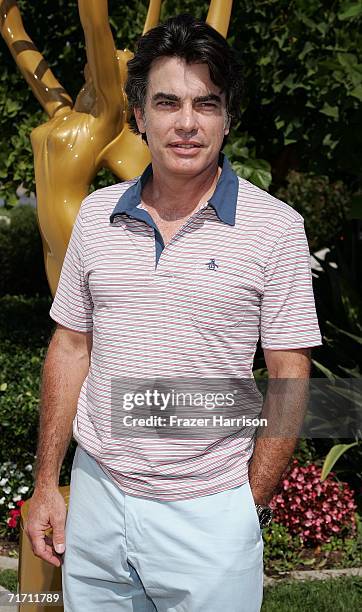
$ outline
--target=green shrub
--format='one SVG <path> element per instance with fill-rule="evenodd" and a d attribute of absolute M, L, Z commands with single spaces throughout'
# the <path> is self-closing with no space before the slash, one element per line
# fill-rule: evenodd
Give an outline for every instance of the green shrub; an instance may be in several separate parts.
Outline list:
<path fill-rule="evenodd" d="M 48 313 L 51 303 L 49 298 L 27 298 L 19 296 L 5 296 L 0 299 L 0 414 L 2 434 L 2 443 L 0 449 L 0 464 L 9 461 L 18 464 L 20 469 L 33 462 L 36 447 L 39 393 L 40 375 L 47 344 L 51 333 L 52 323 Z"/>
<path fill-rule="evenodd" d="M 300 464 L 306 464 L 310 462 L 316 462 L 316 452 L 313 440 L 305 438 L 299 438 L 295 449 L 293 455 L 293 459 L 297 459 Z"/>
<path fill-rule="evenodd" d="M 53 329 L 53 323 L 49 316 L 51 297 L 3 296 L 0 300 L 0 411 L 1 435 L 0 458 L 0 481 L 4 482 L 5 492 L 0 489 L 0 531 L 2 535 L 18 537 L 18 533 L 14 533 L 14 529 L 9 529 L 7 523 L 8 513 L 19 500 L 19 493 L 24 500 L 31 496 L 33 485 L 32 473 L 29 466 L 33 466 L 37 443 L 38 427 L 40 378 L 47 345 Z M 69 483 L 71 466 L 76 442 L 72 441 L 62 467 L 59 484 L 64 485 Z M 30 487 L 26 493 L 24 487 Z M 5 483 L 2 479 L 9 479 Z"/>
<path fill-rule="evenodd" d="M 343 538 L 336 536 L 332 537 L 330 542 L 324 543 L 317 547 L 304 547 L 299 536 L 292 536 L 285 525 L 274 522 L 267 528 L 263 529 L 264 553 L 264 570 L 269 575 L 276 575 L 295 570 L 311 569 L 359 567 L 362 562 L 362 541 L 361 524 L 357 515 L 358 523 L 358 532 L 355 538 Z"/>
<path fill-rule="evenodd" d="M 308 238 L 310 249 L 313 253 L 324 247 L 329 247 L 335 238 L 340 234 L 350 208 L 351 194 L 342 181 L 331 182 L 327 176 L 318 176 L 308 173 L 303 173 L 292 170 L 287 174 L 287 185 L 277 191 L 276 196 L 296 209 L 303 217 L 305 221 L 305 227 Z"/>
<path fill-rule="evenodd" d="M 284 525 L 272 522 L 270 526 L 263 530 L 264 550 L 264 560 L 265 570 L 269 573 L 275 573 L 292 570 L 299 561 L 299 555 L 301 548 L 301 544 L 298 537 L 292 537 Z"/>
<path fill-rule="evenodd" d="M 45 295 L 49 292 L 44 267 L 42 245 L 37 223 L 36 212 L 31 205 L 18 206 L 9 211 L 0 208 L 0 296 L 7 294 L 13 294 L 34 295 L 38 293 Z"/>
<path fill-rule="evenodd" d="M 1 382 L 0 401 L 0 408 L 2 435 L 2 441 L 0 455 L 0 463 L 8 460 L 10 454 L 12 461 L 28 464 L 33 461 L 36 447 L 39 394 L 39 388 L 41 365 L 45 355 L 45 349 L 32 349 L 23 347 L 19 350 L 18 346 L 3 340 L 0 356 L 0 378 Z"/>

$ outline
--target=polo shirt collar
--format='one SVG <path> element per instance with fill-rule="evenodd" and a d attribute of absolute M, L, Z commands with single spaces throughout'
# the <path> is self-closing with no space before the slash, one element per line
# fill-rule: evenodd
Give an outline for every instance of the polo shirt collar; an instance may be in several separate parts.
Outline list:
<path fill-rule="evenodd" d="M 226 156 L 221 152 L 219 161 L 222 171 L 219 178 L 214 192 L 208 202 L 214 209 L 219 219 L 223 222 L 229 225 L 235 225 L 236 208 L 239 184 L 238 178 Z M 139 206 L 141 199 L 141 193 L 147 181 L 152 175 L 152 164 L 150 163 L 142 174 L 134 184 L 129 187 L 119 199 L 110 217 L 111 224 L 116 216 L 124 213 L 132 216 L 132 211 Z"/>

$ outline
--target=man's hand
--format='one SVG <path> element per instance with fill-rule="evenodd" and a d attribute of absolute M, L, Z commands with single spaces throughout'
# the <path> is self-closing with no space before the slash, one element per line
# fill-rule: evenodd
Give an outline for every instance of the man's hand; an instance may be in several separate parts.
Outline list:
<path fill-rule="evenodd" d="M 24 529 L 30 541 L 34 555 L 59 568 L 63 562 L 62 555 L 65 549 L 65 533 L 66 505 L 62 495 L 57 488 L 54 488 L 45 490 L 35 491 L 29 503 L 29 510 Z M 48 535 L 49 529 L 52 529 L 52 534 Z"/>

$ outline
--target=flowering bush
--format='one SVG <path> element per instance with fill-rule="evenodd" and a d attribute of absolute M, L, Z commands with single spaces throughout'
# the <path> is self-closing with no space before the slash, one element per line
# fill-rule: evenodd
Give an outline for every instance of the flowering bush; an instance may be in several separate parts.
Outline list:
<path fill-rule="evenodd" d="M 355 512 L 357 508 L 352 491 L 347 483 L 339 482 L 332 479 L 333 471 L 325 481 L 320 482 L 321 469 L 312 463 L 306 466 L 300 466 L 298 460 L 294 459 L 281 484 L 282 489 L 280 493 L 274 496 L 270 504 L 273 508 L 275 521 L 287 527 L 289 534 L 299 536 L 304 545 L 316 545 L 330 541 L 333 536 L 346 537 L 354 536 L 356 529 Z"/>
<path fill-rule="evenodd" d="M 10 528 L 17 528 L 18 526 L 18 522 L 21 512 L 20 507 L 25 503 L 24 500 L 16 501 L 16 505 L 19 507 L 15 509 L 11 509 L 9 513 L 9 518 L 7 519 L 7 523 Z"/>
<path fill-rule="evenodd" d="M 24 471 L 20 470 L 17 464 L 7 461 L 0 465 L 0 536 L 10 538 L 14 537 L 17 538 L 20 513 L 22 504 L 24 503 L 23 496 L 29 497 L 31 488 L 33 484 L 32 471 L 32 464 L 26 465 Z"/>

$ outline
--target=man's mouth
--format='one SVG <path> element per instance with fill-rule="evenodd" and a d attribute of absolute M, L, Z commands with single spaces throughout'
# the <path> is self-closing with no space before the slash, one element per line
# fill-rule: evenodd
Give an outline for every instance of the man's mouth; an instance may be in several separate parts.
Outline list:
<path fill-rule="evenodd" d="M 176 148 L 188 149 L 197 148 L 201 148 L 202 146 L 201 144 L 197 143 L 170 143 L 169 147 Z"/>

